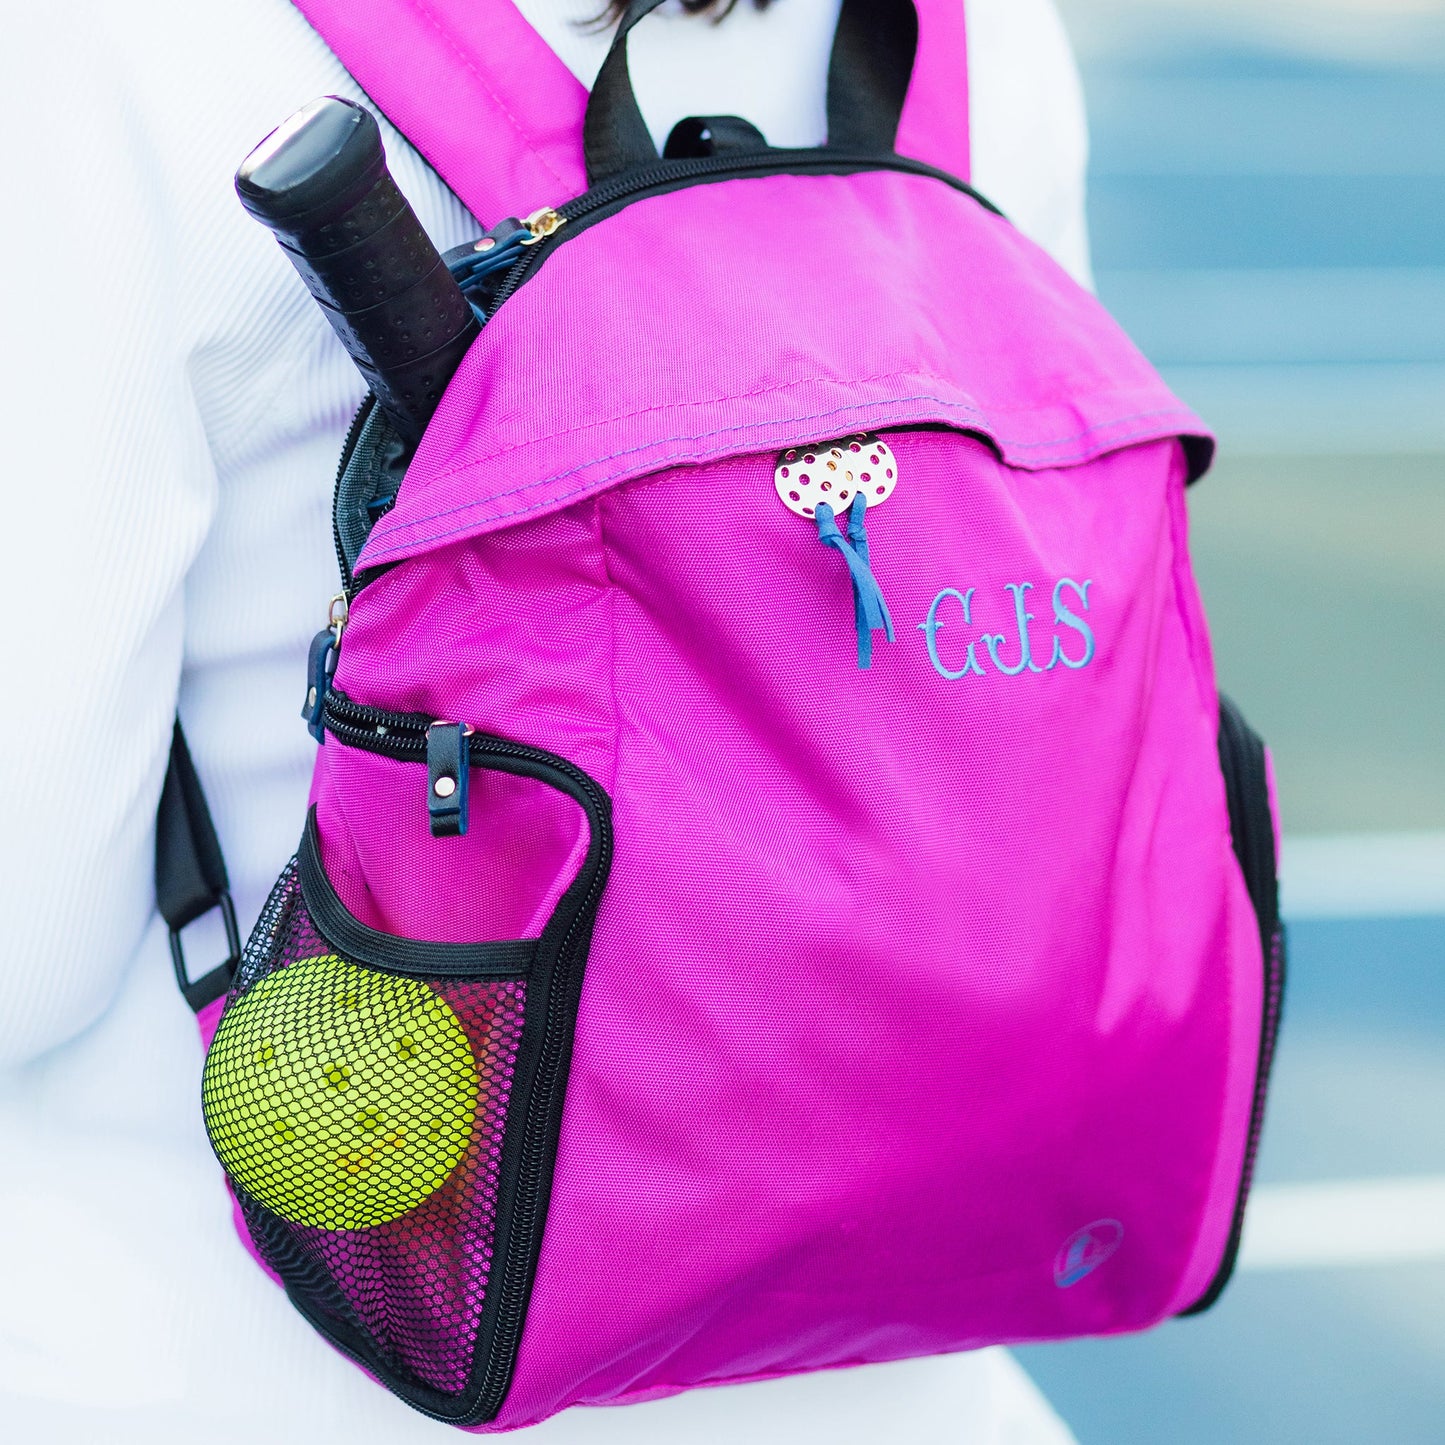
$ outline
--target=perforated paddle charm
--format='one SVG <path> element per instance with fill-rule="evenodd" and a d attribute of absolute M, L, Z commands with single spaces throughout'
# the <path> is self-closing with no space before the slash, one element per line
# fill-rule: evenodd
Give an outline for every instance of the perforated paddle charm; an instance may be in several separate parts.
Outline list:
<path fill-rule="evenodd" d="M 897 483 L 897 463 L 891 448 L 877 436 L 857 433 L 840 441 L 785 450 L 775 465 L 775 487 L 781 501 L 797 515 L 814 519 L 819 503 L 826 502 L 836 515 L 847 511 L 856 495 L 864 495 L 867 507 L 886 501 Z"/>
<path fill-rule="evenodd" d="M 885 600 L 871 566 L 865 518 L 868 508 L 888 499 L 898 480 L 898 463 L 890 447 L 874 434 L 855 434 L 836 442 L 787 449 L 775 464 L 775 489 L 788 510 L 815 523 L 821 541 L 840 555 L 847 567 L 853 594 L 859 669 L 868 670 L 873 663 L 873 633 L 881 631 L 891 642 L 894 630 Z"/>

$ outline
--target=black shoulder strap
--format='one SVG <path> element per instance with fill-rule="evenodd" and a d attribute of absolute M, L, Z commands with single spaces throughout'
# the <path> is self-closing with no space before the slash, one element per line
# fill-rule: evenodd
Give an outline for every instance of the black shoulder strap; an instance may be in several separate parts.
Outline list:
<path fill-rule="evenodd" d="M 240 958 L 241 946 L 224 860 L 201 785 L 177 718 L 157 815 L 155 882 L 157 906 L 167 924 L 177 981 L 188 1004 L 197 1013 L 228 991 Z M 181 930 L 215 908 L 221 909 L 229 954 L 227 960 L 194 982 L 188 975 L 181 942 Z"/>

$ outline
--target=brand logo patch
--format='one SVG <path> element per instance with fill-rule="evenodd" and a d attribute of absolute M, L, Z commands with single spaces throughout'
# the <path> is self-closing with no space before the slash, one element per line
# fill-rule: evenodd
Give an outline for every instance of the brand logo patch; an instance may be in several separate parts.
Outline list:
<path fill-rule="evenodd" d="M 958 680 L 972 673 L 983 677 L 990 670 L 1012 678 L 1025 672 L 1046 673 L 1061 665 L 1068 670 L 1081 670 L 1093 660 L 1096 652 L 1095 633 L 1080 614 L 1088 612 L 1091 582 L 1062 577 L 1052 587 L 1053 634 L 1036 657 L 1036 638 L 1030 629 L 1036 618 L 1028 609 L 1028 593 L 1036 588 L 1032 582 L 1006 584 L 1004 591 L 1011 595 L 1015 637 L 984 631 L 973 637 L 957 635 L 959 623 L 973 627 L 975 589 L 943 588 L 932 601 L 926 619 L 917 625 L 925 635 L 929 658 L 936 671 L 945 679 Z M 938 633 L 949 633 L 941 647 Z"/>
<path fill-rule="evenodd" d="M 1062 1245 L 1054 1259 L 1054 1276 L 1056 1284 L 1060 1289 L 1067 1289 L 1078 1283 L 1104 1263 L 1116 1252 L 1122 1242 L 1124 1231 L 1121 1222 L 1111 1219 L 1100 1219 L 1078 1230 Z"/>

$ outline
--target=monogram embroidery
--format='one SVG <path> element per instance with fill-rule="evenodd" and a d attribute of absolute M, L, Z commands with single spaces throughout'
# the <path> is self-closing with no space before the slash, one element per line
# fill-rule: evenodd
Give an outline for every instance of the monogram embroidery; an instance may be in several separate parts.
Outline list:
<path fill-rule="evenodd" d="M 940 651 L 938 634 L 949 629 L 944 605 L 956 604 L 960 622 L 967 627 L 974 626 L 973 603 L 977 587 L 963 592 L 951 587 L 941 590 L 931 604 L 925 621 L 917 625 L 925 636 L 929 659 L 939 675 L 951 681 L 971 674 L 988 675 L 978 648 L 980 643 L 992 670 L 1010 678 L 1026 672 L 1047 673 L 1061 665 L 1068 670 L 1081 670 L 1093 660 L 1096 652 L 1095 634 L 1080 613 L 1088 613 L 1091 582 L 1060 578 L 1052 588 L 1052 624 L 1048 660 L 1042 663 L 1034 656 L 1035 636 L 1030 627 L 1038 620 L 1030 610 L 1028 594 L 1036 585 L 1028 582 L 1006 584 L 1005 591 L 1011 596 L 1015 637 L 1002 632 L 982 632 L 964 642 L 963 638 L 946 643 L 947 660 Z M 1074 633 L 1083 643 L 1072 656 L 1064 647 L 1068 633 Z M 1071 606 L 1067 593 L 1072 593 L 1078 610 Z"/>

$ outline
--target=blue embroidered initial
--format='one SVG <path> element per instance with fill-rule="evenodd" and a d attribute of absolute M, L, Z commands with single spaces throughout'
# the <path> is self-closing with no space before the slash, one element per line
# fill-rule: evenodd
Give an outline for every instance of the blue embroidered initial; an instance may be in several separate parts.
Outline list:
<path fill-rule="evenodd" d="M 1087 580 L 1081 583 L 1065 577 L 1057 582 L 1053 591 L 1053 608 L 1056 623 L 1076 630 L 1084 639 L 1085 647 L 1082 656 L 1075 661 L 1064 654 L 1060 640 L 1055 636 L 1053 647 L 1053 655 L 1049 664 L 1050 669 L 1060 660 L 1068 668 L 1077 670 L 1087 665 L 1095 655 L 1095 640 L 1093 632 L 1089 625 L 1067 607 L 1062 598 L 1063 588 L 1072 588 L 1078 595 L 1083 611 L 1089 611 L 1088 592 L 1091 582 Z"/>
<path fill-rule="evenodd" d="M 956 680 L 972 672 L 983 676 L 983 669 L 974 653 L 974 641 L 968 642 L 965 665 L 957 670 L 949 670 L 940 658 L 937 642 L 937 632 L 945 626 L 938 616 L 940 606 L 945 599 L 951 597 L 957 599 L 961 605 L 964 624 L 971 624 L 971 600 L 976 589 L 971 588 L 964 594 L 952 588 L 944 588 L 933 600 L 925 622 L 918 624 L 920 630 L 924 631 L 930 661 L 940 675 L 949 680 Z"/>
<path fill-rule="evenodd" d="M 1017 676 L 1026 669 L 1042 671 L 1032 663 L 1028 624 L 1034 620 L 1033 615 L 1027 611 L 1025 593 L 1033 587 L 1032 583 L 1006 584 L 1007 590 L 1014 596 L 1015 614 L 1020 640 L 1020 654 L 1016 666 L 1006 666 L 1000 659 L 999 651 L 1005 640 L 1004 634 L 985 634 L 983 638 L 991 659 L 998 671 L 1007 676 Z"/>
<path fill-rule="evenodd" d="M 952 587 L 943 588 L 933 599 L 924 622 L 917 625 L 925 636 L 929 661 L 941 677 L 954 681 L 969 674 L 988 675 L 975 646 L 981 640 L 994 670 L 1006 677 L 1049 673 L 1061 664 L 1068 670 L 1081 670 L 1093 660 L 1097 650 L 1095 632 L 1081 614 L 1090 612 L 1089 591 L 1092 581 L 1061 578 L 1052 587 L 1053 634 L 1048 640 L 1052 648 L 1046 664 L 1035 661 L 1030 625 L 1036 622 L 1036 616 L 1028 610 L 1027 594 L 1036 585 L 1029 582 L 1003 584 L 1010 597 L 1018 634 L 1018 657 L 1011 665 L 1003 660 L 1002 651 L 1009 641 L 1005 633 L 983 632 L 967 642 L 962 667 L 950 668 L 941 657 L 937 634 L 946 626 L 939 612 L 948 598 L 958 602 L 964 624 L 974 626 L 972 613 L 976 587 L 962 591 Z M 1067 654 L 1057 628 L 1078 634 L 1082 641 L 1082 651 L 1076 657 Z M 965 645 L 961 639 L 949 646 L 956 659 L 959 647 Z"/>

